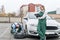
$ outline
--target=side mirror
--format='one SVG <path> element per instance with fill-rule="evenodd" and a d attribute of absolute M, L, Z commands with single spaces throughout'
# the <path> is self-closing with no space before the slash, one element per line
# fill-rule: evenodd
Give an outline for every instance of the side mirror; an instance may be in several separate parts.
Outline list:
<path fill-rule="evenodd" d="M 42 16 L 38 15 L 40 14 L 35 14 L 35 15 L 37 18 Z"/>
<path fill-rule="evenodd" d="M 26 20 L 28 20 L 28 18 L 23 18 Z"/>

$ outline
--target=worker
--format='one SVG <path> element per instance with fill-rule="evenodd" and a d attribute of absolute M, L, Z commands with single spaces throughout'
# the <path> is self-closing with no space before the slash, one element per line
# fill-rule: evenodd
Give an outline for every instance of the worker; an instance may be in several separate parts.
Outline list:
<path fill-rule="evenodd" d="M 40 12 L 38 14 L 41 16 L 39 17 L 38 18 L 38 24 L 37 31 L 40 37 L 40 40 L 46 40 L 45 36 L 46 28 L 46 17 L 47 13 L 46 15 L 44 6 L 40 6 Z"/>
<path fill-rule="evenodd" d="M 11 29 L 12 27 L 12 33 L 20 32 L 22 29 L 22 25 L 18 23 L 14 22 L 16 23 L 12 24 Z"/>

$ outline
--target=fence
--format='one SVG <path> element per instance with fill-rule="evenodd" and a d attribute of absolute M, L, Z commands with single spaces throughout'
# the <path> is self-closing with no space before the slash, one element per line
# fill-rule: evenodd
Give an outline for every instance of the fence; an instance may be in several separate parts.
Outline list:
<path fill-rule="evenodd" d="M 0 17 L 0 23 L 4 23 L 15 22 L 21 22 L 21 18 L 19 17 Z M 57 20 L 59 23 L 60 21 L 60 19 L 54 19 Z"/>
<path fill-rule="evenodd" d="M 15 22 L 21 22 L 20 19 L 20 17 L 0 17 L 0 23 L 4 23 Z"/>

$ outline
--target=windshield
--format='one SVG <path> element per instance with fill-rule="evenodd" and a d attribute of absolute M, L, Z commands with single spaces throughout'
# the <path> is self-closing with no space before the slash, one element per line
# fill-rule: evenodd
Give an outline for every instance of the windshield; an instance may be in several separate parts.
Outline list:
<path fill-rule="evenodd" d="M 36 16 L 33 14 L 29 14 L 28 17 L 30 19 L 36 19 Z"/>

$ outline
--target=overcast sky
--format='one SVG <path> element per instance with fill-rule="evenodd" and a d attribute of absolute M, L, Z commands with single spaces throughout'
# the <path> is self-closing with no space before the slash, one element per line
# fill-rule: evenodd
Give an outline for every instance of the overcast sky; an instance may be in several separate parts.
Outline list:
<path fill-rule="evenodd" d="M 2 4 L 3 5 L 5 6 L 5 10 L 7 13 L 10 12 L 15 12 L 13 11 L 17 12 L 19 9 L 21 5 L 26 4 L 33 3 L 37 4 L 41 4 L 45 6 L 47 12 L 50 11 L 57 10 L 55 9 L 60 8 L 60 0 L 0 0 L 0 9 Z"/>

